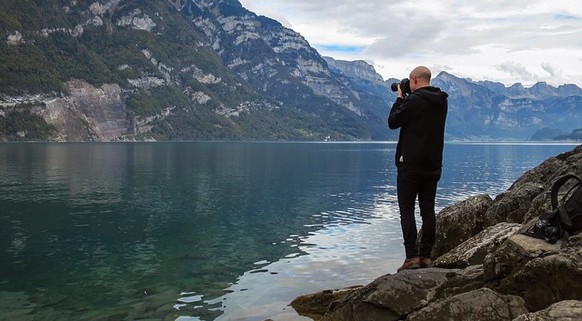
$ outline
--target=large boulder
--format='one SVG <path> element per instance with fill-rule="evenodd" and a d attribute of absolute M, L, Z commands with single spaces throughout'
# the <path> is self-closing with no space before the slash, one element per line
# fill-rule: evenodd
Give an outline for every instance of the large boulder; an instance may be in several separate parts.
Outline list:
<path fill-rule="evenodd" d="M 516 270 L 532 259 L 552 253 L 557 253 L 560 247 L 559 243 L 551 244 L 540 239 L 529 237 L 522 234 L 518 233 L 512 235 L 498 248 L 494 252 L 490 252 L 485 258 L 483 262 L 485 272 L 484 276 L 486 280 L 491 281 L 498 280 L 502 280 L 515 273 Z"/>
<path fill-rule="evenodd" d="M 363 288 L 353 292 L 344 299 L 332 304 L 321 320 L 326 321 L 353 321 L 357 320 L 378 321 L 402 320 L 402 318 L 425 307 L 430 303 L 444 296 L 453 295 L 464 291 L 468 288 L 479 288 L 483 283 L 475 280 L 481 280 L 482 271 L 469 270 L 465 271 L 449 269 L 429 268 L 431 269 L 411 270 L 404 271 L 393 275 L 386 275 L 382 276 Z M 459 291 L 454 289 L 464 289 Z"/>
<path fill-rule="evenodd" d="M 536 197 L 544 192 L 544 187 L 542 184 L 538 183 L 527 182 L 510 189 L 496 198 L 492 205 L 485 214 L 486 218 L 486 226 L 491 226 L 501 222 L 523 223 L 526 214 L 531 206 L 532 202 Z"/>
<path fill-rule="evenodd" d="M 493 202 L 489 195 L 481 195 L 472 197 L 448 207 L 440 211 L 437 217 L 436 222 L 437 229 L 435 245 L 431 255 L 433 257 L 438 257 L 444 254 L 481 231 L 486 227 L 485 214 Z"/>
<path fill-rule="evenodd" d="M 528 309 L 534 311 L 547 308 L 551 304 L 564 300 L 575 300 L 582 299 L 582 283 L 577 281 L 582 279 L 582 235 L 573 236 L 566 242 L 550 244 L 542 240 L 517 234 L 510 237 L 505 244 L 504 248 L 489 254 L 484 263 L 485 275 L 486 280 L 492 280 L 491 287 L 502 293 L 514 294 L 522 297 L 526 300 Z"/>
<path fill-rule="evenodd" d="M 434 262 L 435 266 L 447 268 L 462 268 L 476 264 L 481 264 L 488 253 L 493 252 L 511 235 L 521 228 L 522 224 L 508 223 L 500 223 L 482 231 L 456 247 L 447 253 L 441 256 Z"/>

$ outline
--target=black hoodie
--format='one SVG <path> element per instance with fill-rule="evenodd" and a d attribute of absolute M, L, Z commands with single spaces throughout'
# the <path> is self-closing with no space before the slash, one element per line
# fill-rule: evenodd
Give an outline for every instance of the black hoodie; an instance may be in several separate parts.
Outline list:
<path fill-rule="evenodd" d="M 403 99 L 399 97 L 393 105 L 388 118 L 388 126 L 392 129 L 401 128 L 396 153 L 396 165 L 399 170 L 410 170 L 433 171 L 440 170 L 442 166 L 442 155 L 444 144 L 444 133 L 446 116 L 448 109 L 448 94 L 435 87 L 430 86 L 417 89 Z"/>

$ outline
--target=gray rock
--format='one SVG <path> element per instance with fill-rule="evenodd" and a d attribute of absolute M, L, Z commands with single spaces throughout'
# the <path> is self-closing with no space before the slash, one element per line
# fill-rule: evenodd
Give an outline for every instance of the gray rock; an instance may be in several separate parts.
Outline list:
<path fill-rule="evenodd" d="M 368 293 L 362 290 L 361 297 L 363 302 L 369 303 L 381 308 L 390 310 L 400 316 L 406 315 L 419 308 L 427 304 L 434 295 L 431 293 L 455 273 L 450 270 L 436 269 L 425 269 L 421 270 L 410 270 L 401 272 L 392 276 L 388 276 L 378 279 L 371 284 L 372 291 Z"/>
<path fill-rule="evenodd" d="M 523 223 L 525 217 L 531 205 L 533 199 L 540 194 L 544 192 L 544 186 L 540 183 L 527 182 L 523 184 L 515 186 L 511 189 L 497 197 L 491 206 L 486 212 L 487 226 L 492 226 L 500 222 L 504 222 Z"/>
<path fill-rule="evenodd" d="M 131 134 L 133 129 L 132 125 L 133 121 L 123 102 L 122 91 L 118 84 L 104 84 L 100 87 L 96 87 L 84 81 L 78 80 L 72 80 L 65 83 L 70 96 L 51 99 L 44 102 L 45 107 L 37 108 L 36 113 L 42 116 L 48 124 L 53 125 L 59 129 L 57 141 L 112 141 L 124 135 Z"/>
<path fill-rule="evenodd" d="M 368 285 L 352 293 L 343 300 L 333 303 L 321 321 L 337 321 L 342 320 L 357 321 L 362 320 L 371 321 L 376 320 L 380 321 L 401 320 L 407 315 L 426 306 L 431 302 L 449 295 L 456 295 L 469 289 L 473 290 L 482 286 L 482 270 L 478 269 L 455 270 L 451 269 L 430 268 L 417 270 L 408 270 L 392 275 L 385 275 L 377 279 Z"/>
<path fill-rule="evenodd" d="M 513 249 L 507 252 L 512 254 L 498 255 L 501 251 L 490 256 L 485 265 L 486 275 L 491 276 L 490 271 L 497 268 L 489 263 L 495 262 L 505 266 L 504 273 L 502 278 L 497 277 L 495 289 L 499 292 L 518 295 L 524 298 L 530 311 L 536 311 L 547 307 L 556 302 L 564 300 L 578 299 L 582 298 L 582 284 L 573 280 L 582 280 L 582 235 L 573 236 L 570 241 L 562 244 L 558 243 L 551 245 L 542 240 L 531 238 L 516 234 L 508 239 L 507 245 Z M 502 259 L 510 259 L 507 263 Z"/>
<path fill-rule="evenodd" d="M 363 287 L 359 286 L 355 286 L 343 289 L 326 290 L 311 294 L 303 295 L 298 297 L 291 302 L 291 305 L 299 315 L 319 319 L 325 314 L 332 303 L 345 299 L 348 295 Z"/>
<path fill-rule="evenodd" d="M 511 320 L 520 315 L 528 312 L 525 306 L 524 300 L 519 296 L 507 295 L 502 295 L 487 288 L 483 288 L 454 296 L 430 305 L 410 315 L 406 320 L 409 321 L 456 321 L 460 320 L 483 321 L 502 321 Z"/>
<path fill-rule="evenodd" d="M 489 225 L 493 225 L 500 222 L 510 222 L 525 223 L 537 218 L 542 214 L 551 210 L 550 199 L 550 190 L 553 183 L 557 178 L 566 174 L 571 173 L 582 177 L 582 144 L 572 150 L 547 159 L 538 166 L 526 172 L 518 179 L 512 185 L 506 192 L 498 196 L 487 213 Z M 537 189 L 540 187 L 544 188 L 538 193 Z M 531 198 L 529 202 L 527 198 Z"/>
<path fill-rule="evenodd" d="M 446 268 L 463 268 L 472 265 L 482 263 L 487 253 L 495 251 L 508 236 L 514 233 L 522 227 L 522 224 L 510 223 L 501 223 L 488 228 L 474 236 L 440 257 L 434 262 L 435 266 Z"/>
<path fill-rule="evenodd" d="M 485 272 L 484 277 L 488 281 L 503 279 L 515 273 L 514 270 L 521 268 L 527 262 L 537 257 L 551 253 L 557 253 L 560 247 L 559 243 L 553 244 L 548 243 L 543 240 L 530 237 L 520 234 L 513 234 L 495 251 L 488 254 L 483 263 Z"/>
<path fill-rule="evenodd" d="M 434 291 L 433 297 L 438 298 L 448 298 L 463 293 L 472 291 L 481 288 L 485 286 L 483 265 L 473 265 L 466 268 L 457 270 L 454 274 L 450 274 L 446 281 L 438 288 Z"/>
<path fill-rule="evenodd" d="M 572 300 L 557 302 L 546 309 L 533 313 L 523 314 L 512 320 L 514 321 L 553 321 L 557 320 L 562 321 L 577 321 L 582 320 L 582 301 Z"/>
<path fill-rule="evenodd" d="M 432 257 L 438 257 L 446 253 L 484 229 L 485 225 L 484 217 L 487 210 L 491 205 L 493 201 L 489 195 L 481 195 L 472 197 L 443 209 L 437 216 L 437 229 L 436 242 L 432 252 Z"/>

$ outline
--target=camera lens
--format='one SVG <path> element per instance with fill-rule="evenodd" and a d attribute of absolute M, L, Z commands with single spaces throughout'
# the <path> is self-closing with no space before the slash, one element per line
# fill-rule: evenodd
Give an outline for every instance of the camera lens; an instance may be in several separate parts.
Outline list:
<path fill-rule="evenodd" d="M 403 78 L 400 83 L 392 83 L 391 86 L 391 90 L 395 92 L 398 91 L 398 85 L 400 85 L 400 88 L 403 94 L 411 94 L 410 81 L 408 78 Z"/>
<path fill-rule="evenodd" d="M 534 233 L 538 234 L 539 235 L 543 235 L 545 234 L 545 230 L 548 225 L 548 222 L 549 221 L 541 219 L 543 220 L 539 220 L 534 226 Z"/>

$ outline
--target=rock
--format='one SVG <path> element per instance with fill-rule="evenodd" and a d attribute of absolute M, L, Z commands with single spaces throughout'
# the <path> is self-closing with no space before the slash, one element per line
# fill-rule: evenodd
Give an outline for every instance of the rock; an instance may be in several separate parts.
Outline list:
<path fill-rule="evenodd" d="M 485 276 L 486 280 L 493 280 L 505 278 L 513 273 L 514 269 L 518 268 L 528 261 L 545 254 L 550 253 L 555 253 L 559 250 L 560 244 L 551 244 L 543 240 L 530 237 L 520 234 L 514 234 L 507 239 L 507 241 L 494 252 L 489 253 L 484 260 Z"/>
<path fill-rule="evenodd" d="M 531 205 L 533 199 L 540 194 L 544 192 L 544 186 L 540 183 L 534 183 L 528 182 L 514 187 L 498 197 L 487 211 L 485 215 L 488 227 L 494 225 L 500 222 L 506 222 L 523 223 L 527 212 Z"/>
<path fill-rule="evenodd" d="M 526 172 L 512 184 L 508 191 L 519 188 L 521 186 L 527 184 L 540 184 L 545 185 L 552 180 L 555 175 L 557 169 L 563 166 L 565 162 L 564 156 L 558 156 L 549 158 L 543 162 L 538 166 Z"/>
<path fill-rule="evenodd" d="M 549 191 L 553 183 L 557 178 L 566 174 L 571 173 L 582 177 L 582 144 L 572 150 L 547 159 L 538 166 L 526 172 L 518 179 L 512 185 L 506 192 L 498 196 L 491 207 L 487 212 L 487 221 L 489 226 L 494 225 L 500 222 L 508 222 L 525 223 L 537 218 L 543 213 L 551 210 Z"/>
<path fill-rule="evenodd" d="M 482 265 L 473 265 L 466 268 L 457 270 L 454 274 L 450 274 L 448 279 L 444 282 L 442 286 L 436 289 L 433 296 L 437 298 L 445 298 L 454 296 L 463 293 L 472 291 L 481 288 L 485 285 L 484 278 L 484 271 Z"/>
<path fill-rule="evenodd" d="M 502 295 L 487 288 L 483 288 L 477 290 L 457 295 L 428 306 L 410 315 L 407 319 L 409 321 L 441 321 L 448 320 L 453 321 L 460 320 L 483 321 L 500 321 L 511 320 L 520 315 L 528 312 L 525 306 L 524 300 L 519 296 L 507 295 Z"/>
<path fill-rule="evenodd" d="M 291 302 L 291 305 L 299 315 L 310 317 L 316 320 L 323 316 L 333 302 L 343 300 L 351 293 L 362 287 L 360 286 L 348 287 L 350 288 L 331 290 L 326 290 L 313 294 L 309 294 L 298 297 Z"/>
<path fill-rule="evenodd" d="M 73 104 L 82 114 L 95 135 L 95 139 L 101 141 L 109 141 L 117 137 L 130 133 L 130 129 L 128 114 L 122 99 L 122 91 L 118 84 L 104 84 L 99 88 L 94 87 L 84 81 L 74 80 L 67 82 L 68 89 L 72 98 Z"/>
<path fill-rule="evenodd" d="M 380 320 L 384 321 L 401 320 L 407 315 L 424 307 L 443 294 L 456 294 L 455 289 L 465 288 L 470 284 L 474 284 L 475 275 L 464 271 L 448 269 L 430 268 L 431 269 L 408 270 L 392 275 L 385 275 L 377 279 L 370 284 L 350 294 L 343 300 L 334 302 L 321 320 L 325 321 L 356 320 Z M 482 274 L 477 272 L 477 279 Z"/>
<path fill-rule="evenodd" d="M 447 268 L 463 268 L 472 265 L 482 263 L 487 253 L 492 252 L 510 235 L 514 233 L 522 227 L 522 224 L 508 223 L 501 223 L 486 229 L 474 236 L 440 257 L 434 262 L 435 266 Z"/>
<path fill-rule="evenodd" d="M 526 173 L 504 193 L 493 200 L 487 195 L 476 196 L 443 209 L 437 216 L 437 243 L 432 253 L 435 258 L 435 268 L 402 271 L 394 275 L 381 276 L 368 285 L 351 291 L 344 298 L 318 297 L 324 294 L 317 294 L 302 302 L 303 307 L 310 307 L 310 300 L 317 305 L 315 319 L 324 321 L 459 320 L 512 320 L 517 321 L 582 320 L 582 283 L 578 282 L 582 277 L 582 233 L 561 240 L 554 244 L 520 233 L 537 221 L 538 213 L 550 210 L 549 190 L 556 179 L 567 172 L 582 176 L 582 144 L 571 151 L 552 158 Z M 325 305 L 330 306 L 322 316 Z"/>
<path fill-rule="evenodd" d="M 115 84 L 104 84 L 100 87 L 96 87 L 82 80 L 71 80 L 66 83 L 69 96 L 48 99 L 41 106 L 36 108 L 35 112 L 43 117 L 47 123 L 58 129 L 56 140 L 61 141 L 111 141 L 128 134 L 133 133 L 133 120 L 123 102 L 121 87 Z"/>
<path fill-rule="evenodd" d="M 518 260 L 509 255 L 501 256 L 511 261 L 507 266 L 514 264 L 512 268 L 504 270 L 507 276 L 498 281 L 498 286 L 493 287 L 498 291 L 505 293 L 519 295 L 526 300 L 528 309 L 532 311 L 543 309 L 556 302 L 564 300 L 578 299 L 582 298 L 582 283 L 574 281 L 582 279 L 582 234 L 571 237 L 569 241 L 562 244 L 558 243 L 551 245 L 542 240 L 529 238 L 525 236 L 517 234 L 509 238 L 507 244 L 518 250 L 514 253 Z M 496 267 L 487 266 L 492 262 L 504 264 L 497 254 L 492 252 L 491 256 L 498 259 L 489 259 L 485 268 L 486 272 Z"/>
<path fill-rule="evenodd" d="M 512 186 L 508 189 L 511 190 L 527 183 L 541 184 L 548 188 L 550 187 L 552 182 L 558 177 L 568 173 L 573 173 L 578 175 L 582 175 L 582 145 L 579 145 L 572 150 L 547 159 L 538 166 L 526 172 L 512 184 Z"/>
<path fill-rule="evenodd" d="M 555 303 L 546 309 L 533 313 L 523 314 L 512 320 L 514 321 L 553 321 L 557 320 L 564 321 L 575 321 L 582 320 L 582 301 L 570 300 Z"/>
<path fill-rule="evenodd" d="M 446 281 L 448 277 L 453 277 L 454 273 L 450 270 L 436 269 L 424 269 L 419 271 L 412 270 L 404 271 L 392 276 L 387 275 L 374 281 L 371 285 L 358 293 L 363 302 L 372 304 L 378 307 L 392 311 L 399 316 L 406 315 L 419 308 L 427 304 L 432 297 L 432 293 L 435 289 Z M 401 295 L 405 293 L 408 295 Z"/>
<path fill-rule="evenodd" d="M 485 228 L 484 216 L 487 210 L 491 205 L 493 201 L 489 195 L 478 195 L 443 209 L 437 216 L 437 229 L 436 240 L 431 257 L 438 257 L 444 254 L 481 231 Z"/>

